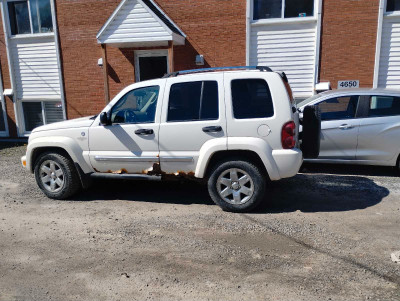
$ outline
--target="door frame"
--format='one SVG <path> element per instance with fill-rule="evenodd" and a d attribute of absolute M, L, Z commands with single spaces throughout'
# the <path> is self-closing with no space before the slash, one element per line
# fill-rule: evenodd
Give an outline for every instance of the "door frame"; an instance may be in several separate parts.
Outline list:
<path fill-rule="evenodd" d="M 167 49 L 161 49 L 157 50 L 136 50 L 134 53 L 135 59 L 134 57 L 135 63 L 135 82 L 140 82 L 140 67 L 139 58 L 142 57 L 161 57 L 165 56 L 167 60 L 167 68 L 166 73 L 168 73 L 169 67 L 169 54 Z"/>

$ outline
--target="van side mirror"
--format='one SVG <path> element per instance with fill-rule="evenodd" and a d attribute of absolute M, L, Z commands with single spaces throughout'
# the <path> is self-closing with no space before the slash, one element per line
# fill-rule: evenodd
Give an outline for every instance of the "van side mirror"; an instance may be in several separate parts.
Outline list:
<path fill-rule="evenodd" d="M 108 112 L 102 112 L 100 115 L 100 123 L 104 126 L 111 125 L 111 121 L 107 113 Z"/>

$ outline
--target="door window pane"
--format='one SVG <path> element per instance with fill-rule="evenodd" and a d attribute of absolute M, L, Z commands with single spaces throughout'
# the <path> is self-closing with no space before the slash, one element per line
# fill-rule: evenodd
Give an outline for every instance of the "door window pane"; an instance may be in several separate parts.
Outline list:
<path fill-rule="evenodd" d="M 49 124 L 57 122 L 64 120 L 62 104 L 61 102 L 43 102 L 44 106 L 45 120 L 46 124 Z"/>
<path fill-rule="evenodd" d="M 335 120 L 350 119 L 355 118 L 359 99 L 359 96 L 347 96 L 343 97 L 337 97 L 329 99 L 319 103 L 318 105 L 321 110 L 321 120 Z"/>
<path fill-rule="evenodd" d="M 217 120 L 219 115 L 218 104 L 218 83 L 215 81 L 199 81 L 197 82 L 193 82 L 173 84 L 170 91 L 168 111 L 168 116 L 167 118 L 169 122 L 189 121 L 212 120 Z"/>
<path fill-rule="evenodd" d="M 26 1 L 17 1 L 15 2 L 8 2 L 9 19 L 10 19 L 11 34 L 13 35 L 22 34 L 31 34 L 30 19 L 29 20 L 28 2 Z"/>
<path fill-rule="evenodd" d="M 159 86 L 151 86 L 149 87 L 141 88 L 133 90 L 124 95 L 119 101 L 112 109 L 111 114 L 111 119 L 112 123 L 126 124 L 149 123 L 154 123 L 158 97 L 159 93 Z"/>
<path fill-rule="evenodd" d="M 387 12 L 391 12 L 400 10 L 400 0 L 387 0 L 387 6 L 386 10 Z"/>
<path fill-rule="evenodd" d="M 370 99 L 369 117 L 393 116 L 400 115 L 400 98 L 398 97 L 386 96 L 372 96 Z"/>
<path fill-rule="evenodd" d="M 253 19 L 255 20 L 262 19 L 277 18 L 281 18 L 282 12 L 282 0 L 254 0 L 254 14 Z"/>
<path fill-rule="evenodd" d="M 314 0 L 285 0 L 285 18 L 302 17 L 306 17 L 313 16 L 314 10 Z"/>
<path fill-rule="evenodd" d="M 270 90 L 266 81 L 262 79 L 240 79 L 238 80 L 233 80 L 231 85 L 232 93 L 232 101 L 234 118 L 238 119 L 257 118 L 266 118 L 274 116 L 274 110 Z"/>
<path fill-rule="evenodd" d="M 25 127 L 25 131 L 29 132 L 33 130 L 35 128 L 43 125 L 44 123 L 42 110 L 42 106 L 41 102 L 23 102 L 22 104 L 24 117 Z"/>

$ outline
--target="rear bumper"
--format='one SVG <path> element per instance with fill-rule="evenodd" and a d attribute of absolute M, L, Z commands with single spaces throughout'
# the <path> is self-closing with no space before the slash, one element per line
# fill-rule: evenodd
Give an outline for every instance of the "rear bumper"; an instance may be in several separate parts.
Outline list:
<path fill-rule="evenodd" d="M 280 177 L 281 178 L 287 178 L 295 176 L 298 172 L 303 162 L 303 155 L 300 149 L 293 149 L 289 150 L 275 150 L 271 153 L 276 163 Z"/>

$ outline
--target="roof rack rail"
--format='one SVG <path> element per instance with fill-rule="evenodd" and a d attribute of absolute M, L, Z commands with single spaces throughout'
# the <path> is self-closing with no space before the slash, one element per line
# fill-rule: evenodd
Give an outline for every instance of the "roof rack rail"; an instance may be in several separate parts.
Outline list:
<path fill-rule="evenodd" d="M 222 67 L 206 68 L 178 71 L 166 74 L 162 77 L 165 78 L 176 77 L 180 75 L 193 73 L 208 72 L 226 70 L 258 70 L 264 72 L 272 72 L 274 71 L 270 68 L 266 66 L 234 66 L 230 67 Z"/>

